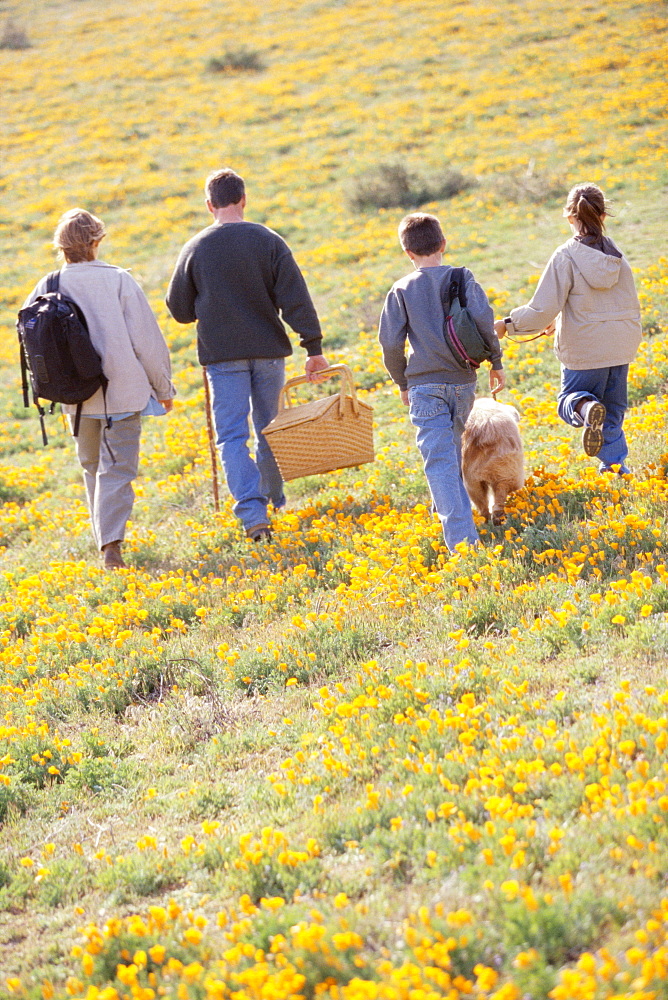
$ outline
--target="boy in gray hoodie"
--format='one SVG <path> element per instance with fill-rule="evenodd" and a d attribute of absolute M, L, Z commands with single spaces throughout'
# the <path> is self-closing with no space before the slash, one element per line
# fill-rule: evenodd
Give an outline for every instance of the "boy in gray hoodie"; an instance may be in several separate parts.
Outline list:
<path fill-rule="evenodd" d="M 386 369 L 399 388 L 402 402 L 409 407 L 410 420 L 416 428 L 416 441 L 422 457 L 434 507 L 441 521 L 445 542 L 451 551 L 462 541 L 473 543 L 478 540 L 470 503 L 461 475 L 461 436 L 474 401 L 476 388 L 476 371 L 461 369 L 447 346 L 444 335 L 445 309 L 453 267 L 441 264 L 446 242 L 438 219 L 433 215 L 415 213 L 405 217 L 399 225 L 399 241 L 416 269 L 394 284 L 387 296 L 380 320 L 379 337 Z M 491 353 L 490 390 L 499 391 L 505 384 L 499 342 L 494 330 L 493 312 L 485 294 L 471 272 L 464 269 L 464 288 L 467 306 Z M 406 357 L 406 339 L 410 347 Z"/>

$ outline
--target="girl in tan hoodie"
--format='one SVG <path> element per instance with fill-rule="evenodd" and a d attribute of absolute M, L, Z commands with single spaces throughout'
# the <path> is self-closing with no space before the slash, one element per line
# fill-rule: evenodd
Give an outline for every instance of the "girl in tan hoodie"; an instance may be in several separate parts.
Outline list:
<path fill-rule="evenodd" d="M 603 193 L 595 184 L 582 184 L 571 188 L 564 211 L 573 231 L 573 237 L 557 249 L 548 262 L 531 302 L 512 311 L 508 317 L 495 323 L 498 337 L 508 333 L 530 334 L 542 331 L 556 320 L 554 351 L 561 364 L 561 387 L 558 399 L 558 415 L 569 425 L 583 427 L 583 447 L 586 455 L 599 457 L 599 471 L 630 472 L 626 464 L 628 449 L 623 429 L 623 422 L 627 404 L 627 381 L 629 364 L 635 357 L 642 335 L 639 302 L 630 265 L 613 241 L 604 235 L 606 205 Z"/>

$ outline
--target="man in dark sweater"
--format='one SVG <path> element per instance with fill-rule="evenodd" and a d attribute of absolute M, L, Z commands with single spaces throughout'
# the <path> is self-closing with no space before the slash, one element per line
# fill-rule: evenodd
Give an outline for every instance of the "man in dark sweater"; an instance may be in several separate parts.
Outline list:
<path fill-rule="evenodd" d="M 304 279 L 285 240 L 267 227 L 244 220 L 245 186 L 241 176 L 226 168 L 209 176 L 205 185 L 207 207 L 215 221 L 185 244 L 179 256 L 167 293 L 167 306 L 178 323 L 197 323 L 198 359 L 206 369 L 212 393 L 212 409 L 227 485 L 235 501 L 234 509 L 249 537 L 256 541 L 271 537 L 267 507 L 270 500 L 276 509 L 285 503 L 283 483 L 276 463 L 261 431 L 277 414 L 280 392 L 284 382 L 285 359 L 293 350 L 282 319 L 297 333 L 308 355 L 304 369 L 309 381 L 319 381 L 318 373 L 328 366 L 321 352 L 322 337 L 318 318 Z M 251 457 L 248 446 L 250 413 L 255 430 L 255 460 Z"/>

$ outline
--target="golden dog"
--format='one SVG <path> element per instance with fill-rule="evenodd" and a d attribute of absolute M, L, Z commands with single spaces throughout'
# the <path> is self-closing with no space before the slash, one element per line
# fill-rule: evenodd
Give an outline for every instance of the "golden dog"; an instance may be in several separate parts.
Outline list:
<path fill-rule="evenodd" d="M 505 502 L 508 494 L 521 488 L 524 484 L 524 467 L 522 443 L 518 427 L 520 413 L 513 407 L 490 398 L 481 398 L 476 400 L 467 421 L 462 438 L 462 472 L 464 484 L 471 501 L 486 520 L 490 520 L 490 498 L 492 522 L 497 525 L 503 521 Z"/>

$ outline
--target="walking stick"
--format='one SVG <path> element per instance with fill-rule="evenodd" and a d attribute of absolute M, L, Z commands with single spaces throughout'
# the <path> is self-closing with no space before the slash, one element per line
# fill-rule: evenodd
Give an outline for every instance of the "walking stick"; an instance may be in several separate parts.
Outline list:
<path fill-rule="evenodd" d="M 214 438 L 211 411 L 211 401 L 209 384 L 206 371 L 206 366 L 202 368 L 205 393 L 207 428 L 212 470 L 212 478 L 214 505 L 215 512 L 218 513 L 220 508 L 219 501 L 218 474 L 217 463 L 217 456 Z"/>

